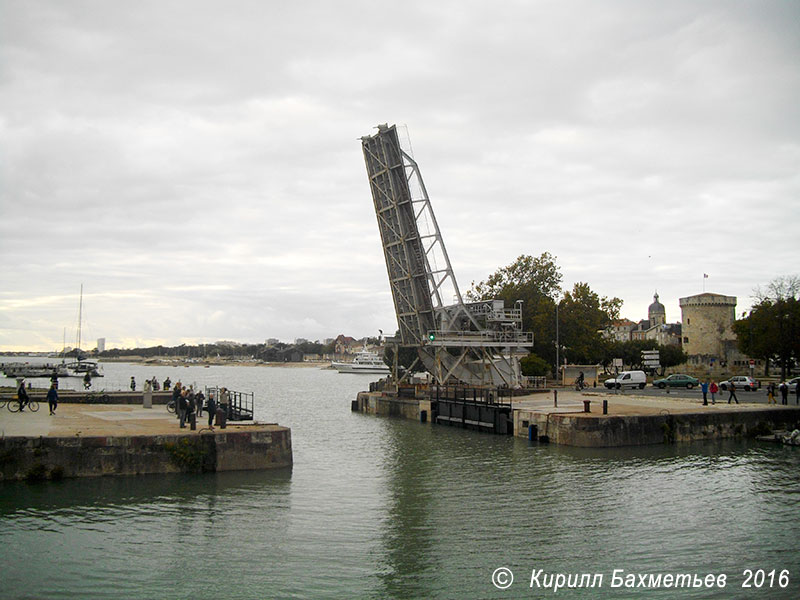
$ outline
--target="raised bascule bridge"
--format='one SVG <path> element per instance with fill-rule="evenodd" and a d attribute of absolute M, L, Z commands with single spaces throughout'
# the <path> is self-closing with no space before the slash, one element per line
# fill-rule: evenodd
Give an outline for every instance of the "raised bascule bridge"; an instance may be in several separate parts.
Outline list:
<path fill-rule="evenodd" d="M 496 401 L 498 391 L 518 389 L 523 384 L 518 358 L 527 354 L 533 343 L 533 333 L 522 330 L 522 302 L 508 309 L 501 299 L 465 303 L 462 297 L 418 165 L 410 153 L 402 148 L 396 126 L 378 125 L 376 134 L 362 137 L 362 146 L 400 334 L 393 341 L 397 346 L 415 348 L 422 364 L 433 377 L 437 395 L 446 385 L 451 396 Z M 450 418 L 439 410 L 438 419 Z"/>

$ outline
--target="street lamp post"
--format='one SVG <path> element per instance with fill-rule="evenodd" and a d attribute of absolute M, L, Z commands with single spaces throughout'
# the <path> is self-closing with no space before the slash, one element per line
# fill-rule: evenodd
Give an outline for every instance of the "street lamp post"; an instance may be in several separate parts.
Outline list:
<path fill-rule="evenodd" d="M 557 301 L 556 304 L 556 369 L 555 373 L 556 377 L 556 381 L 558 381 L 559 377 L 560 364 L 559 359 L 559 307 L 560 301 Z"/>

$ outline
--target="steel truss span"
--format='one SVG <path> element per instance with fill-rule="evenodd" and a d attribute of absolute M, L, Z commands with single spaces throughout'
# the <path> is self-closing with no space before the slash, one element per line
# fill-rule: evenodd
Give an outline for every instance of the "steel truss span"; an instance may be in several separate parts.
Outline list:
<path fill-rule="evenodd" d="M 520 382 L 519 359 L 533 344 L 532 332 L 523 332 L 521 302 L 512 309 L 506 309 L 501 299 L 466 304 L 461 296 L 439 228 L 417 162 L 401 146 L 396 126 L 382 124 L 375 135 L 362 137 L 362 146 L 399 329 L 399 345 L 417 348 L 421 361 L 439 385 L 455 381 L 471 385 L 518 387 Z"/>

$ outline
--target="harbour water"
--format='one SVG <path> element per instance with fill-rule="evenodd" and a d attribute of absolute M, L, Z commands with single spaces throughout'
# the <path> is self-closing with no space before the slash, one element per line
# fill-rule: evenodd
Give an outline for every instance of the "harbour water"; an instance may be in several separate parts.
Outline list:
<path fill-rule="evenodd" d="M 98 478 L 34 484 L 0 482 L 0 554 L 3 598 L 471 598 L 800 598 L 800 452 L 795 448 L 746 441 L 606 450 L 590 450 L 531 444 L 523 440 L 350 413 L 350 402 L 373 378 L 311 368 L 249 367 L 174 368 L 108 363 L 93 387 L 126 387 L 132 374 L 140 382 L 150 376 L 256 393 L 256 419 L 291 426 L 295 464 L 291 470 L 172 476 Z M 611 588 L 614 569 L 630 574 L 726 575 L 726 588 Z M 548 575 L 603 574 L 601 587 L 553 590 L 538 589 Z M 775 571 L 771 586 L 768 575 L 759 587 L 743 588 L 745 569 Z M 501 566 L 514 575 L 510 587 L 500 590 L 491 579 Z M 507 571 L 494 579 L 501 587 L 511 580 Z M 778 575 L 786 570 L 789 584 L 781 588 Z M 530 587 L 533 572 L 543 571 Z"/>

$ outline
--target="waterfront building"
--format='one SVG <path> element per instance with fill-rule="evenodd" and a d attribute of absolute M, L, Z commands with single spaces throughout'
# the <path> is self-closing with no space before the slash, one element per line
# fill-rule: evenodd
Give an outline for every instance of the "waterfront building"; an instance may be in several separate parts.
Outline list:
<path fill-rule="evenodd" d="M 648 319 L 641 319 L 638 323 L 625 319 L 615 321 L 604 333 L 605 338 L 617 341 L 644 340 L 654 340 L 660 345 L 679 345 L 681 337 L 681 323 L 667 323 L 665 306 L 659 300 L 659 295 L 654 293 L 654 301 L 648 308 Z"/>

